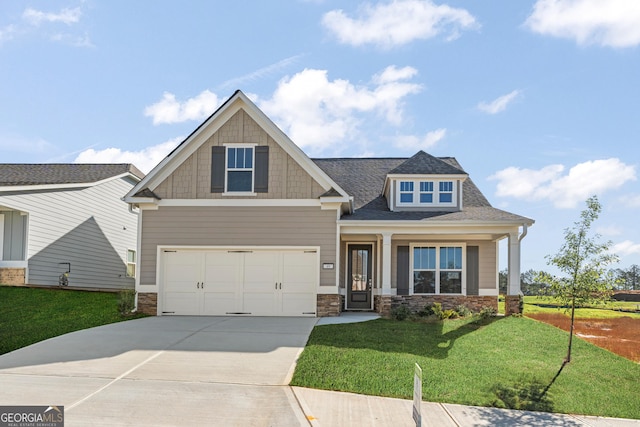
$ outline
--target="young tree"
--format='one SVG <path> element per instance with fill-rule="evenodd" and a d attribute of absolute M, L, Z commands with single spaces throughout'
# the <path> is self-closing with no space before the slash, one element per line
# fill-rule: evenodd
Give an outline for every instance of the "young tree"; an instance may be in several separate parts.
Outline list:
<path fill-rule="evenodd" d="M 549 284 L 552 295 L 564 305 L 571 307 L 571 316 L 570 331 L 567 355 L 564 361 L 563 365 L 570 362 L 574 327 L 575 307 L 580 305 L 604 302 L 610 298 L 615 281 L 612 274 L 607 271 L 607 266 L 618 261 L 618 257 L 609 251 L 612 242 L 599 243 L 600 235 L 589 236 L 592 223 L 597 219 L 603 209 L 595 195 L 586 200 L 587 208 L 581 212 L 580 220 L 574 223 L 574 227 L 565 229 L 564 234 L 565 241 L 556 255 L 547 257 L 547 263 L 556 267 L 564 275 L 556 276 L 542 272 L 538 280 Z"/>

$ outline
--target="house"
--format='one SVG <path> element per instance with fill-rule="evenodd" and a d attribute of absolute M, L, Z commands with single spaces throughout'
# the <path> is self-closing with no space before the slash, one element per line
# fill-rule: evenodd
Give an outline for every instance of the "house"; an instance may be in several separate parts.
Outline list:
<path fill-rule="evenodd" d="M 507 311 L 517 311 L 520 268 L 520 243 L 534 220 L 493 208 L 454 158 L 436 158 L 422 151 L 410 158 L 356 159 L 311 159 L 239 90 L 129 192 L 124 200 L 140 210 L 139 268 L 136 283 L 138 310 L 159 315 L 334 316 L 345 310 L 375 310 L 386 315 L 398 303 L 419 307 L 438 300 L 446 308 L 463 304 L 477 310 L 484 306 L 498 307 L 498 241 L 508 239 L 510 284 Z"/>
<path fill-rule="evenodd" d="M 68 286 L 75 288 L 90 288 L 111 289 L 134 288 L 135 278 L 138 216 L 122 198 L 144 175 L 131 164 L 0 164 L 0 283 L 15 285 L 57 285 L 62 274 L 68 272 Z"/>

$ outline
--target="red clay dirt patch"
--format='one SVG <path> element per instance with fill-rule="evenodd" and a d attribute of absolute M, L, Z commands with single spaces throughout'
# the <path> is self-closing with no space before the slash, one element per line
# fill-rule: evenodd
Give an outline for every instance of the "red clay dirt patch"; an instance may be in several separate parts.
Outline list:
<path fill-rule="evenodd" d="M 640 364 L 640 319 L 635 319 L 627 317 L 604 319 L 575 319 L 574 327 L 576 336 Z M 545 314 L 539 313 L 537 314 L 527 314 L 528 317 L 544 322 L 568 331 L 570 327 L 570 317 L 561 313 Z"/>

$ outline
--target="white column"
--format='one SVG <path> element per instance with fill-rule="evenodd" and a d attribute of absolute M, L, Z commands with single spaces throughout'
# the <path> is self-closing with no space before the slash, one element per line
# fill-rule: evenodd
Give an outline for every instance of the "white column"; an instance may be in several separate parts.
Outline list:
<path fill-rule="evenodd" d="M 508 286 L 507 295 L 519 295 L 521 290 L 520 287 L 520 263 L 521 259 L 520 252 L 520 247 L 519 232 L 514 232 L 509 234 L 508 243 Z"/>
<path fill-rule="evenodd" d="M 391 295 L 391 256 L 392 252 L 391 245 L 391 241 L 392 233 L 383 233 L 382 246 L 382 295 Z"/>

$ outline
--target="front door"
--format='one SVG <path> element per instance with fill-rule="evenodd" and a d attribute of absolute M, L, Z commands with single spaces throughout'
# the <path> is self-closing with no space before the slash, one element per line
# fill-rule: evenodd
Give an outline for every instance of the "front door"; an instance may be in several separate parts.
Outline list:
<path fill-rule="evenodd" d="M 372 293 L 372 245 L 348 245 L 348 272 L 347 295 L 347 309 L 365 309 L 370 310 L 372 307 L 371 303 Z"/>

